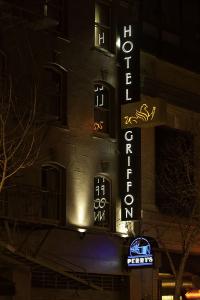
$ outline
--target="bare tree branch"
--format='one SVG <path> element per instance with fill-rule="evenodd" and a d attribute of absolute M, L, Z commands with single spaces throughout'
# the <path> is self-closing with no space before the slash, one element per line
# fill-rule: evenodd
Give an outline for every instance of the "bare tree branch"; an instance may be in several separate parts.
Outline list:
<path fill-rule="evenodd" d="M 38 157 L 40 149 L 42 136 L 41 131 L 42 127 L 37 118 L 37 100 L 36 85 L 34 88 L 33 95 L 28 99 L 20 99 L 14 95 L 14 89 L 12 84 L 12 80 L 8 79 L 8 88 L 5 93 L 1 90 L 0 113 L 0 192 L 1 192 L 7 180 L 13 176 L 22 169 L 29 167 L 33 164 Z"/>
<path fill-rule="evenodd" d="M 162 235 L 160 235 L 159 228 L 155 228 L 156 236 L 159 243 L 165 251 L 172 271 L 175 277 L 175 286 L 174 299 L 176 300 L 180 299 L 183 277 L 186 264 L 192 248 L 200 232 L 199 194 L 198 187 L 198 183 L 197 179 L 199 178 L 198 169 L 194 163 L 194 134 L 193 136 L 189 133 L 176 130 L 173 134 L 169 133 L 168 139 L 163 138 L 162 145 L 157 154 L 159 155 L 157 161 L 156 174 L 157 190 L 156 188 L 157 198 L 157 204 L 162 213 L 176 217 L 176 225 L 180 235 L 181 248 L 180 261 L 178 267 L 175 268 L 171 254 L 169 250 L 166 246 Z"/>

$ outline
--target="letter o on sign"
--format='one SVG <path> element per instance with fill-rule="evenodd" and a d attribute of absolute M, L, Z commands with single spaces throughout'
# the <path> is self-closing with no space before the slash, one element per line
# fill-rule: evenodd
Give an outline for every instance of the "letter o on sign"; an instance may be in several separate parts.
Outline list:
<path fill-rule="evenodd" d="M 130 205 L 131 205 L 134 203 L 134 199 L 133 195 L 128 194 L 128 196 L 127 194 L 124 198 L 124 203 L 129 206 Z"/>
<path fill-rule="evenodd" d="M 128 53 L 132 51 L 133 49 L 133 43 L 131 41 L 127 41 L 123 43 L 125 44 L 122 45 L 122 50 L 124 53 Z"/>

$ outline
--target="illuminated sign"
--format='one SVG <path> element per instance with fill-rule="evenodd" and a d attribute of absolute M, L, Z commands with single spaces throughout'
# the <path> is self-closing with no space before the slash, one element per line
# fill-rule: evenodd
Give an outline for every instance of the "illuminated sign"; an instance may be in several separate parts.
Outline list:
<path fill-rule="evenodd" d="M 121 27 L 120 34 L 120 51 L 119 55 L 120 67 L 120 87 L 119 92 L 122 105 L 123 104 L 138 101 L 140 96 L 139 79 L 139 58 L 138 35 L 138 29 L 137 25 L 126 25 Z"/>
<path fill-rule="evenodd" d="M 121 208 L 121 220 L 124 221 L 132 220 L 141 218 L 140 199 L 140 144 L 141 139 L 140 128 L 130 128 L 126 126 L 127 129 L 121 129 L 120 144 L 120 186 Z M 121 104 L 121 110 L 131 103 L 134 103 L 140 101 L 139 74 L 139 62 L 138 31 L 137 25 L 129 25 L 121 26 L 120 33 L 120 42 L 119 61 L 120 65 L 119 84 L 119 93 Z M 126 119 L 129 123 L 130 119 Z"/>
<path fill-rule="evenodd" d="M 105 89 L 103 85 L 97 84 L 96 83 L 94 91 L 95 93 L 95 107 L 105 107 Z"/>
<path fill-rule="evenodd" d="M 103 127 L 104 121 L 100 121 L 98 122 L 94 122 L 93 126 L 93 130 L 95 131 L 99 131 L 103 130 Z"/>
<path fill-rule="evenodd" d="M 106 178 L 102 176 L 99 176 L 94 178 L 94 224 L 98 226 L 109 226 L 110 219 L 109 214 L 110 208 L 109 210 L 110 202 L 110 182 Z"/>
<path fill-rule="evenodd" d="M 149 109 L 147 104 L 145 103 L 140 106 L 139 110 L 136 109 L 136 110 L 134 115 L 127 115 L 123 117 L 124 124 L 129 126 L 130 125 L 134 125 L 138 124 L 139 119 L 140 120 L 144 122 L 148 122 L 149 120 L 153 120 L 156 111 L 156 107 L 154 105 L 150 113 L 148 109 Z"/>
<path fill-rule="evenodd" d="M 140 184 L 140 138 L 141 140 L 140 133 L 140 128 L 135 128 L 133 129 L 125 130 L 121 130 L 121 144 L 120 148 L 121 152 L 120 163 L 121 168 L 120 169 L 120 180 L 121 180 L 120 184 L 121 206 L 121 220 L 132 220 L 137 219 L 141 217 L 139 201 L 140 195 L 140 190 L 138 187 Z"/>
<path fill-rule="evenodd" d="M 145 95 L 141 101 L 134 102 L 124 105 L 121 106 L 121 127 L 124 128 L 145 127 L 157 126 L 159 125 L 166 124 L 166 103 L 163 99 L 151 97 Z"/>
<path fill-rule="evenodd" d="M 93 131 L 103 133 L 108 133 L 110 128 L 109 127 L 109 121 L 108 123 L 109 117 L 109 112 L 110 114 L 109 107 L 109 89 L 105 86 L 101 84 L 95 84 L 94 93 L 94 118 Z"/>
<path fill-rule="evenodd" d="M 135 238 L 131 243 L 129 249 L 129 254 L 127 258 L 127 263 L 128 267 L 142 267 L 153 266 L 154 262 L 154 260 L 151 243 L 150 242 L 147 238 L 143 237 L 137 237 L 139 238 Z"/>

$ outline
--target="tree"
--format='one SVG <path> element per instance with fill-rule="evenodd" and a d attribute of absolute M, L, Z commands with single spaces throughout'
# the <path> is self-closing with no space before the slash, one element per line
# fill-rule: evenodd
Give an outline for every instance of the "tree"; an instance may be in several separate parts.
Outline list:
<path fill-rule="evenodd" d="M 1 81 L 0 122 L 0 192 L 2 191 L 7 181 L 13 177 L 18 172 L 22 169 L 29 167 L 34 163 L 38 156 L 40 150 L 41 140 L 41 136 L 40 132 L 41 128 L 37 113 L 37 103 L 36 86 L 30 93 L 28 99 L 24 97 L 18 97 L 14 94 L 14 90 L 11 79 Z"/>
<path fill-rule="evenodd" d="M 194 150 L 194 135 L 188 132 L 166 128 L 157 129 L 157 151 L 156 156 L 157 160 L 156 171 L 156 197 L 157 205 L 162 213 L 175 218 L 176 225 L 178 229 L 181 243 L 181 257 L 177 268 L 168 249 L 167 248 L 163 239 L 162 238 L 163 233 L 159 227 L 155 227 L 157 240 L 165 250 L 171 267 L 172 272 L 175 278 L 175 286 L 174 299 L 179 300 L 180 298 L 184 272 L 188 258 L 191 252 L 193 246 L 200 231 L 199 199 L 198 194 L 198 166 L 194 164 L 195 151 Z"/>

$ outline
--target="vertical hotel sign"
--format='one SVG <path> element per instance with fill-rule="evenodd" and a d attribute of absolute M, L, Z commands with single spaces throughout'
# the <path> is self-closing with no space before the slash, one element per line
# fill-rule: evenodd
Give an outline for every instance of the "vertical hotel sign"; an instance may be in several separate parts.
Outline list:
<path fill-rule="evenodd" d="M 121 217 L 122 221 L 136 220 L 141 218 L 140 195 L 140 143 L 141 137 L 140 132 L 140 128 L 132 128 L 120 129 L 120 180 L 119 187 L 120 185 L 121 208 Z M 138 33 L 138 25 L 127 24 L 129 25 L 122 25 L 119 31 L 120 37 L 120 41 L 119 62 L 120 66 L 119 79 L 119 94 L 121 105 L 122 106 L 135 102 L 140 101 L 139 63 L 140 64 L 139 58 Z"/>

